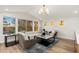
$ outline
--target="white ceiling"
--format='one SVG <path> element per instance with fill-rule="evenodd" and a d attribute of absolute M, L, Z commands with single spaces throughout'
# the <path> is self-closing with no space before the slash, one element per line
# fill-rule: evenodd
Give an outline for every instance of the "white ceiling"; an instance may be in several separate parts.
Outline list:
<path fill-rule="evenodd" d="M 49 16 L 48 14 L 49 18 L 50 18 L 54 16 L 64 16 L 68 17 L 79 16 L 79 13 L 77 14 L 74 13 L 75 9 L 76 10 L 79 12 L 79 5 L 45 5 L 48 7 L 49 11 Z M 41 16 L 38 14 L 39 9 L 43 6 L 41 5 L 0 5 L 0 12 L 21 12 L 28 13 L 34 16 L 39 17 Z M 8 9 L 8 11 L 5 11 L 5 9 Z"/>

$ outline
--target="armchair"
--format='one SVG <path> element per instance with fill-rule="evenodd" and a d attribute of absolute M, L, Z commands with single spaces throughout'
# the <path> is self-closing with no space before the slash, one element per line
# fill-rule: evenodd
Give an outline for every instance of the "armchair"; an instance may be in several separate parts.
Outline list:
<path fill-rule="evenodd" d="M 24 33 L 18 33 L 19 44 L 20 46 L 23 50 L 26 49 L 30 48 L 36 44 L 36 40 L 34 39 L 30 39 L 28 35 Z"/>

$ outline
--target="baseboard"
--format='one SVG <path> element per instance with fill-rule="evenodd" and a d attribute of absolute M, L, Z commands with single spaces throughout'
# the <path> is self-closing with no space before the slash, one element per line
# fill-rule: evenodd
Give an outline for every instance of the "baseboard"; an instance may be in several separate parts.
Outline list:
<path fill-rule="evenodd" d="M 74 40 L 69 38 L 67 38 L 57 37 L 57 38 L 62 40 L 66 40 L 74 42 Z"/>
<path fill-rule="evenodd" d="M 76 44 L 75 42 L 75 46 L 74 46 L 76 54 L 77 53 L 79 53 L 79 44 Z"/>

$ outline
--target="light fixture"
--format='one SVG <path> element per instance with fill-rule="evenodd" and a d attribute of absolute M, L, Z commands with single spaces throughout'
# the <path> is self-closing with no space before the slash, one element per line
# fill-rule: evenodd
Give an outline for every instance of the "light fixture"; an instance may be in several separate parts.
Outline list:
<path fill-rule="evenodd" d="M 44 15 L 48 15 L 49 14 L 49 10 L 48 9 L 44 4 L 39 11 L 39 14 Z"/>
<path fill-rule="evenodd" d="M 76 14 L 79 12 L 76 10 L 73 12 Z"/>
<path fill-rule="evenodd" d="M 6 9 L 3 10 L 8 11 L 7 7 Z"/>

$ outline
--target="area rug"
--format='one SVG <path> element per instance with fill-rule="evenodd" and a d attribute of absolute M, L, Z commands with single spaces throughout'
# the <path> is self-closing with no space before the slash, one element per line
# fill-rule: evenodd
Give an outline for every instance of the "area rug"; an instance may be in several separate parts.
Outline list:
<path fill-rule="evenodd" d="M 31 53 L 48 53 L 48 48 L 40 44 L 36 43 L 34 46 L 29 49 L 25 49 L 27 50 L 24 52 Z"/>
<path fill-rule="evenodd" d="M 29 49 L 24 50 L 24 53 L 48 53 L 48 48 L 50 48 L 54 46 L 59 40 L 57 38 L 54 43 L 53 43 L 48 46 L 47 47 L 41 44 L 37 43 L 32 47 Z"/>

